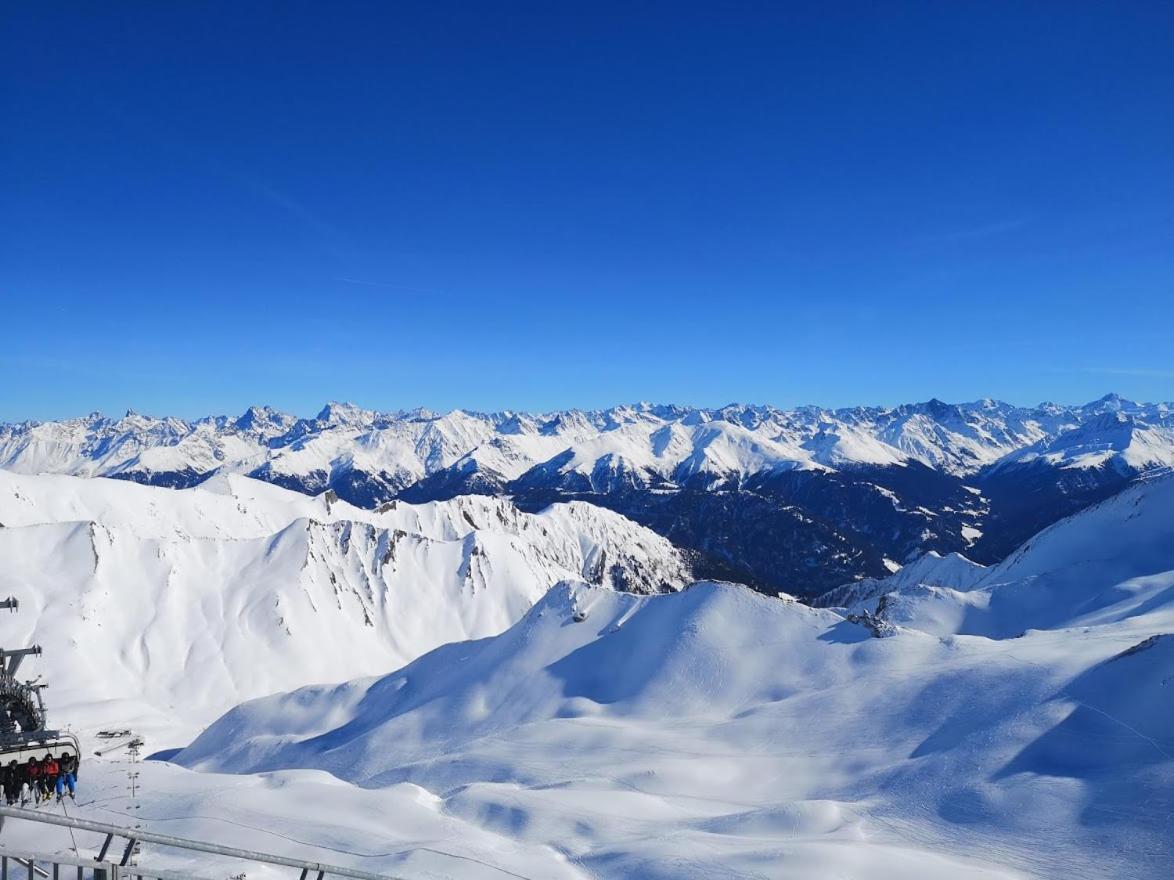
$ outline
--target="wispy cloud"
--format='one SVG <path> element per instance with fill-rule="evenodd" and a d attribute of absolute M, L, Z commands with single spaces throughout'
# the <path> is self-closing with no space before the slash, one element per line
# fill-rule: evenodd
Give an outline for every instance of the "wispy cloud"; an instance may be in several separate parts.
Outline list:
<path fill-rule="evenodd" d="M 261 180 L 245 175 L 233 173 L 232 177 L 270 204 L 297 220 L 306 228 L 315 234 L 321 246 L 345 266 L 351 262 L 355 249 L 346 233 L 286 193 Z"/>
<path fill-rule="evenodd" d="M 242 176 L 247 185 L 271 204 L 285 211 L 314 230 L 326 236 L 344 238 L 344 234 L 336 227 L 321 218 L 315 213 L 285 193 L 262 181 Z"/>

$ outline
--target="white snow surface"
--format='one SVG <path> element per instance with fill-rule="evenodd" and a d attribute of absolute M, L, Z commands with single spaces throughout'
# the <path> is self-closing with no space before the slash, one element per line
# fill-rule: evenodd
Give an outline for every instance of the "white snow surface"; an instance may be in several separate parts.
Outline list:
<path fill-rule="evenodd" d="M 907 565 L 900 567 L 889 576 L 882 578 L 865 578 L 840 586 L 817 597 L 811 603 L 817 607 L 835 607 L 844 608 L 857 613 L 864 609 L 875 610 L 876 600 L 888 593 L 923 585 L 942 586 L 957 589 L 968 589 L 977 583 L 986 573 L 987 569 L 958 553 L 940 554 L 935 551 L 929 551 Z"/>
<path fill-rule="evenodd" d="M 175 760 L 204 772 L 250 774 L 251 786 L 273 785 L 290 773 L 323 771 L 366 792 L 424 792 L 439 812 L 549 854 L 544 876 L 604 877 L 1011 876 L 1098 878 L 1169 876 L 1174 867 L 1174 704 L 1166 692 L 1174 678 L 1174 477 L 1150 479 L 1041 533 L 1000 565 L 985 570 L 960 557 L 928 558 L 908 567 L 878 613 L 899 626 L 885 639 L 835 613 L 709 581 L 675 594 L 642 597 L 561 583 L 509 630 L 493 638 L 447 645 L 386 676 L 265 697 L 227 712 Z M 398 870 L 424 869 L 415 852 L 386 863 Z"/>
<path fill-rule="evenodd" d="M 836 614 L 762 596 L 732 585 L 701 583 L 675 595 L 639 598 L 568 584 L 557 588 L 501 637 L 443 647 L 385 678 L 301 690 L 244 704 L 217 722 L 176 759 L 204 771 L 260 774 L 271 781 L 296 768 L 320 769 L 369 791 L 426 791 L 442 813 L 547 852 L 569 876 L 637 877 L 980 876 L 1162 877 L 1174 863 L 1167 821 L 1174 798 L 1174 718 L 1162 684 L 1174 673 L 1174 635 L 1113 660 L 1172 622 L 1168 616 L 1141 627 L 1106 626 L 1094 632 L 1039 632 L 1023 639 L 939 638 L 908 630 L 880 640 Z M 574 622 L 575 607 L 590 607 L 586 621 Z"/>
<path fill-rule="evenodd" d="M 408 662 L 332 678 L 301 657 L 309 643 L 364 654 L 363 624 L 337 628 L 330 574 L 346 573 L 363 597 L 362 579 L 339 560 L 369 557 L 356 533 L 385 528 L 340 504 L 294 496 L 284 531 L 272 500 L 289 494 L 234 477 L 204 489 L 163 495 L 198 500 L 144 514 L 157 491 L 105 481 L 79 482 L 78 498 L 40 478 L 12 477 L 0 496 L 0 521 L 23 519 L 0 532 L 6 592 L 37 576 L 22 598 L 30 607 L 6 621 L 5 644 L 30 634 L 45 644 L 53 710 L 59 718 L 151 718 L 157 745 L 178 744 L 203 708 L 248 687 L 259 696 L 227 711 L 169 763 L 148 762 L 138 810 L 128 808 L 124 764 L 88 759 L 77 814 L 105 821 L 136 819 L 148 828 L 416 878 L 907 878 L 1165 878 L 1174 874 L 1174 703 L 1167 692 L 1174 681 L 1174 475 L 1151 478 L 1038 534 L 1001 564 L 984 569 L 959 556 L 924 558 L 897 571 L 873 609 L 894 627 L 885 639 L 831 611 L 710 581 L 664 595 L 635 595 L 580 583 L 584 557 L 571 552 L 563 579 L 495 633 L 459 635 Z M 174 541 L 217 545 L 216 571 L 238 571 L 213 592 L 192 576 L 144 596 L 136 584 L 170 557 L 173 529 L 211 530 L 215 504 L 197 492 L 238 500 L 260 536 L 232 540 L 212 531 Z M 415 517 L 420 541 L 456 544 L 484 537 L 465 520 L 507 508 L 399 505 L 377 516 Z M 102 509 L 123 536 L 99 549 L 104 582 L 69 573 L 68 565 L 86 566 L 90 524 L 36 519 L 27 506 L 51 495 L 61 517 Z M 298 514 L 301 504 L 322 504 L 321 528 L 339 530 L 292 553 L 294 587 L 284 594 L 262 572 L 311 520 Z M 274 595 L 313 596 L 321 612 L 294 618 L 293 636 L 254 624 Z M 552 510 L 520 534 L 560 531 L 544 517 L 567 516 L 571 548 L 592 512 L 571 506 Z M 522 568 L 495 567 L 477 596 L 497 596 Z M 192 643 L 188 631 L 207 626 L 213 634 L 176 676 L 174 659 Z M 195 872 L 200 865 L 148 848 L 142 861 Z M 65 529 L 81 547 L 36 546 L 53 529 Z M 143 495 L 81 497 L 108 483 Z M 102 671 L 109 666 L 125 698 L 114 704 Z M 170 622 L 156 641 L 138 638 L 161 620 Z M 67 593 L 55 585 L 72 577 L 83 587 Z M 494 540 L 518 539 L 504 523 Z M 70 847 L 66 835 L 38 845 Z M 263 599 L 234 605 L 237 592 Z M 288 690 L 283 676 L 310 685 Z M 174 705 L 157 701 L 170 688 Z"/>
<path fill-rule="evenodd" d="M 16 596 L 22 611 L 6 622 L 4 644 L 45 644 L 47 652 L 40 668 L 52 682 L 54 715 L 89 730 L 111 725 L 164 733 L 181 741 L 239 700 L 305 684 L 386 672 L 444 643 L 497 634 L 515 622 L 557 581 L 571 577 L 638 592 L 678 588 L 688 582 L 688 566 L 668 541 L 610 511 L 581 503 L 555 505 L 539 515 L 521 513 L 508 500 L 473 496 L 418 506 L 394 503 L 377 512 L 362 511 L 324 496 L 313 498 L 240 476 L 221 476 L 200 487 L 179 491 L 114 480 L 0 473 L 0 596 Z"/>

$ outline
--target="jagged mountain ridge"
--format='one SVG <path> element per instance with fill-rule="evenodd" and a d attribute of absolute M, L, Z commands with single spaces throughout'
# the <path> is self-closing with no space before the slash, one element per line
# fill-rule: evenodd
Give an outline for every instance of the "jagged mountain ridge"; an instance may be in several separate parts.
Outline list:
<path fill-rule="evenodd" d="M 769 406 L 732 406 L 716 409 L 648 405 L 542 414 L 409 411 L 383 413 L 332 403 L 310 420 L 255 406 L 238 418 L 154 419 L 131 413 L 119 420 L 102 417 L 0 426 L 0 466 L 11 470 L 109 476 L 171 487 L 193 486 L 214 474 L 241 473 L 310 495 L 330 490 L 359 507 L 373 508 L 394 498 L 419 503 L 468 495 L 511 495 L 525 510 L 536 511 L 555 501 L 583 500 L 621 512 L 698 554 L 698 575 L 743 581 L 761 589 L 816 594 L 853 578 L 881 576 L 928 551 L 959 552 L 993 563 L 1038 529 L 1118 491 L 1140 472 L 1174 462 L 1174 415 L 1169 404 L 1139 404 L 1111 395 L 1083 406 L 1018 407 L 990 400 L 954 405 L 937 401 L 886 408 L 780 410 Z"/>
<path fill-rule="evenodd" d="M 239 476 L 221 476 L 193 489 L 177 491 L 104 479 L 0 473 L 0 595 L 17 597 L 24 612 L 7 621 L 6 640 L 55 646 L 43 662 L 54 683 L 54 707 L 95 703 L 101 708 L 84 712 L 89 724 L 199 725 L 239 699 L 305 683 L 381 673 L 443 643 L 496 634 L 517 621 L 554 583 L 570 577 L 636 593 L 678 589 L 691 579 L 687 562 L 668 541 L 610 511 L 580 503 L 553 506 L 538 516 L 522 512 L 506 498 L 468 497 L 416 506 L 396 502 L 379 511 L 361 510 L 328 495 L 313 498 Z"/>
<path fill-rule="evenodd" d="M 1139 430 L 1160 428 L 1160 457 L 1174 419 L 1171 404 L 1139 404 L 1111 395 L 1082 406 L 1039 405 L 1028 409 L 990 400 L 950 405 L 937 400 L 889 408 L 859 407 L 830 410 L 811 406 L 790 410 L 754 405 L 733 405 L 716 409 L 644 404 L 593 411 L 573 410 L 542 414 L 408 411 L 384 413 L 332 402 L 313 418 L 298 418 L 267 407 L 252 407 L 239 417 L 211 416 L 193 420 L 148 417 L 131 412 L 116 420 L 97 413 L 71 420 L 0 424 L 0 467 L 24 473 L 67 473 L 84 476 L 123 476 L 142 482 L 180 485 L 222 471 L 301 479 L 305 490 L 320 490 L 349 471 L 363 471 L 401 489 L 442 472 L 483 474 L 509 482 L 540 465 L 593 486 L 592 477 L 618 472 L 639 481 L 680 486 L 790 469 L 834 469 L 859 465 L 898 465 L 911 460 L 948 473 L 968 476 L 1011 455 L 1020 457 L 1083 426 L 1136 424 Z"/>

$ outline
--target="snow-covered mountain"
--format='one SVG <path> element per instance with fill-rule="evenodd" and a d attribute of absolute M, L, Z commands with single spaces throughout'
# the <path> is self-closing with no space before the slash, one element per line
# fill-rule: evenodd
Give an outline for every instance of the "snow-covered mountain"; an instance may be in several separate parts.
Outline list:
<path fill-rule="evenodd" d="M 5 620 L 4 645 L 40 642 L 49 647 L 42 668 L 54 685 L 51 702 L 59 718 L 95 728 L 107 724 L 179 730 L 200 724 L 240 699 L 302 684 L 384 672 L 444 643 L 493 635 L 511 626 L 555 583 L 570 577 L 636 593 L 679 588 L 690 579 L 686 561 L 666 540 L 610 511 L 582 503 L 558 504 L 539 514 L 522 513 L 507 499 L 474 496 L 416 506 L 394 501 L 377 511 L 360 510 L 328 494 L 312 498 L 241 476 L 219 475 L 196 488 L 178 491 L 113 480 L 50 475 L 30 476 L 0 472 L 0 595 L 19 598 L 23 612 Z"/>
<path fill-rule="evenodd" d="M 1060 521 L 1030 539 L 999 564 L 986 568 L 956 554 L 945 558 L 933 553 L 883 579 L 865 579 L 839 587 L 813 600 L 816 607 L 841 607 L 852 613 L 871 612 L 886 622 L 937 634 L 970 634 L 1007 639 L 1030 629 L 1072 628 L 1128 620 L 1145 615 L 1145 626 L 1152 627 L 1158 615 L 1174 629 L 1174 475 L 1168 469 L 1147 475 L 1116 495 Z"/>
<path fill-rule="evenodd" d="M 1174 465 L 1174 420 L 1164 419 L 1149 423 L 1132 414 L 1119 411 L 1112 411 L 1100 414 L 1048 440 L 1039 442 L 1007 455 L 992 466 L 991 472 L 1040 463 L 1068 469 L 1089 469 L 1110 466 L 1119 471 L 1138 471 L 1154 467 Z"/>
<path fill-rule="evenodd" d="M 986 570 L 958 557 L 930 557 L 894 576 L 878 611 L 888 629 L 727 584 L 700 583 L 673 595 L 636 597 L 573 584 L 560 585 L 503 635 L 439 649 L 384 677 L 302 689 L 243 704 L 225 715 L 176 758 L 190 768 L 235 773 L 323 770 L 366 789 L 414 791 L 437 811 L 558 854 L 584 877 L 843 876 L 1162 878 L 1174 867 L 1174 840 L 1167 827 L 1174 783 L 1174 706 L 1167 693 L 1174 667 L 1174 476 L 1150 479 L 1043 532 L 1000 565 Z"/>
<path fill-rule="evenodd" d="M 1174 465 L 1174 421 L 1163 406 L 1142 414 L 1127 402 L 1115 401 L 1115 406 L 1093 414 L 1076 426 L 1003 457 L 980 474 L 979 484 L 991 503 L 991 514 L 985 526 L 989 536 L 983 548 L 984 561 L 997 561 L 1011 551 L 1018 542 L 1060 518 L 1114 494 L 1140 474 Z"/>
<path fill-rule="evenodd" d="M 1065 447 L 1074 445 L 1079 433 L 1097 434 L 1124 420 L 1141 430 L 1161 428 L 1160 435 L 1143 437 L 1129 463 L 1144 466 L 1150 454 L 1167 460 L 1174 417 L 1169 404 L 1135 404 L 1112 395 L 1084 406 L 1016 407 L 990 400 L 954 405 L 935 400 L 891 408 L 862 407 L 834 410 L 811 407 L 783 411 L 769 406 L 733 406 L 711 409 L 643 404 L 590 412 L 570 411 L 543 414 L 450 412 L 442 415 L 421 411 L 382 413 L 331 402 L 313 419 L 302 419 L 257 406 L 238 417 L 209 417 L 191 421 L 143 416 L 132 412 L 117 420 L 98 414 L 57 422 L 0 425 L 0 467 L 19 472 L 129 477 L 147 483 L 189 484 L 213 472 L 260 473 L 274 481 L 296 479 L 304 490 L 319 491 L 351 471 L 382 479 L 399 490 L 444 471 L 475 472 L 506 483 L 538 466 L 578 487 L 591 485 L 595 472 L 627 471 L 637 484 L 713 484 L 781 470 L 900 465 L 911 460 L 955 475 L 971 474 L 1008 456 L 1045 454 L 1058 438 L 1072 433 Z"/>
<path fill-rule="evenodd" d="M 842 585 L 810 600 L 813 607 L 828 608 L 846 608 L 857 611 L 867 608 L 875 611 L 875 601 L 886 594 L 920 586 L 946 587 L 959 590 L 972 588 L 987 572 L 987 568 L 958 553 L 943 555 L 930 551 L 923 556 L 883 578 L 865 578 Z"/>
<path fill-rule="evenodd" d="M 470 495 L 510 496 L 525 510 L 537 511 L 556 501 L 584 500 L 615 510 L 696 553 L 699 574 L 744 582 L 759 588 L 812 595 L 854 578 L 879 576 L 928 552 L 966 554 L 985 563 L 996 562 L 1038 529 L 1120 490 L 1138 474 L 1174 461 L 1174 414 L 1168 404 L 1137 404 L 1111 395 L 1084 406 L 1015 407 L 990 400 L 954 405 L 937 401 L 886 408 L 780 410 L 765 406 L 732 406 L 719 409 L 642 405 L 554 413 L 377 412 L 331 403 L 313 419 L 300 419 L 265 408 L 252 408 L 238 418 L 156 419 L 129 413 L 120 420 L 94 415 L 70 421 L 0 425 L 0 467 L 19 473 L 100 475 L 172 487 L 194 486 L 212 475 L 243 474 L 313 496 L 329 490 L 356 506 L 371 509 L 395 499 L 418 503 Z"/>
<path fill-rule="evenodd" d="M 226 471 L 184 491 L 60 475 L 0 474 L 0 593 L 20 598 L 22 613 L 4 618 L 4 644 L 43 643 L 47 653 L 24 668 L 48 676 L 51 719 L 89 731 L 109 724 L 147 731 L 152 749 L 191 741 L 171 765 L 148 761 L 134 819 L 146 827 L 240 846 L 259 845 L 408 878 L 521 876 L 534 878 L 768 876 L 1165 878 L 1174 866 L 1168 817 L 1174 806 L 1174 717 L 1166 692 L 1174 671 L 1174 475 L 1149 468 L 1121 491 L 1041 531 L 997 564 L 984 567 L 956 554 L 926 554 L 883 579 L 851 582 L 822 609 L 709 580 L 675 591 L 690 578 L 685 558 L 667 540 L 598 505 L 571 502 L 528 514 L 508 498 L 471 495 L 417 505 L 398 500 L 365 510 L 327 492 L 311 497 Z M 747 534 L 763 536 L 772 509 L 752 507 L 774 484 L 807 505 L 792 511 L 797 534 L 818 504 L 857 534 L 926 491 L 924 484 L 881 484 L 895 473 L 958 480 L 912 459 L 904 465 L 849 473 L 828 466 L 776 472 L 748 489 L 646 492 L 715 505 L 734 499 Z M 77 814 L 106 822 L 126 769 L 88 755 L 84 783 L 96 795 Z M 810 559 L 833 569 L 852 544 L 829 545 Z M 10 844 L 67 849 L 76 843 L 63 833 L 52 841 L 15 839 Z M 958 489 L 961 501 L 981 509 L 981 489 Z M 152 852 L 160 867 L 195 867 Z M 840 534 L 825 522 L 806 536 Z M 876 505 L 835 507 L 856 496 Z"/>

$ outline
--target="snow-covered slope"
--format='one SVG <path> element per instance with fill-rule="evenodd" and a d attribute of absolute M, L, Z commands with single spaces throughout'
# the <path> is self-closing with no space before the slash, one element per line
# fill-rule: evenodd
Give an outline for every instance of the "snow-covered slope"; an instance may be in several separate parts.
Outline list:
<path fill-rule="evenodd" d="M 206 770 L 248 772 L 317 767 L 368 789 L 415 785 L 436 799 L 438 809 L 530 844 L 557 847 L 586 877 L 827 876 L 965 876 L 966 863 L 894 862 L 893 845 L 986 859 L 1034 876 L 1159 878 L 1174 864 L 1174 843 L 1165 824 L 1174 778 L 1174 734 L 1163 684 L 1174 672 L 1165 638 L 1110 623 L 1090 637 L 1046 631 L 1018 640 L 940 639 L 907 629 L 883 640 L 832 612 L 765 597 L 731 585 L 703 583 L 675 595 L 641 598 L 562 584 L 502 636 L 442 648 L 387 676 L 265 698 L 233 709 L 177 757 L 182 764 Z"/>
<path fill-rule="evenodd" d="M 986 573 L 986 568 L 957 553 L 944 556 L 932 551 L 884 578 L 867 578 L 845 584 L 819 596 L 811 601 L 812 606 L 824 608 L 843 608 L 857 612 L 866 607 L 870 610 L 875 610 L 875 600 L 888 593 L 925 585 L 962 590 L 971 589 Z"/>
<path fill-rule="evenodd" d="M 1174 473 L 1156 472 L 1107 500 L 1054 524 L 1021 546 L 1003 562 L 987 569 L 937 559 L 929 568 L 911 566 L 886 579 L 849 584 L 819 598 L 816 605 L 848 605 L 853 611 L 873 610 L 888 622 L 941 635 L 959 633 L 1009 639 L 1031 629 L 1079 628 L 1120 621 L 1132 626 L 1153 626 L 1157 620 L 1174 630 L 1171 602 L 1174 597 Z"/>
<path fill-rule="evenodd" d="M 379 511 L 361 511 L 328 496 L 310 497 L 238 476 L 220 477 L 196 489 L 176 491 L 113 480 L 0 474 L 0 595 L 18 597 L 23 611 L 5 622 L 4 645 L 42 642 L 48 649 L 41 668 L 54 684 L 50 701 L 56 718 L 91 727 L 138 724 L 175 732 L 196 728 L 240 699 L 313 682 L 381 673 L 446 642 L 489 636 L 510 626 L 557 581 L 572 577 L 635 593 L 677 588 L 689 577 L 684 559 L 667 541 L 611 512 L 581 503 L 557 505 L 538 515 L 519 512 L 507 499 L 470 497 L 418 506 L 394 503 Z"/>
<path fill-rule="evenodd" d="M 1174 474 L 1146 478 L 1115 497 L 1046 529 L 1000 564 L 986 569 L 960 557 L 928 556 L 879 582 L 849 585 L 837 599 L 874 611 L 886 626 L 721 584 L 701 583 L 672 595 L 639 597 L 562 583 L 503 635 L 441 648 L 384 677 L 309 688 L 244 704 L 226 714 L 177 757 L 181 764 L 206 771 L 281 774 L 311 767 L 372 790 L 425 790 L 441 811 L 532 846 L 556 848 L 588 877 L 805 876 L 958 876 L 991 869 L 955 859 L 978 857 L 1031 877 L 1164 878 L 1174 869 L 1174 841 L 1167 826 L 1174 799 L 1174 721 L 1167 687 L 1174 678 Z M 935 864 L 921 860 L 929 849 L 951 860 Z M 890 846 L 904 849 L 899 869 Z"/>

